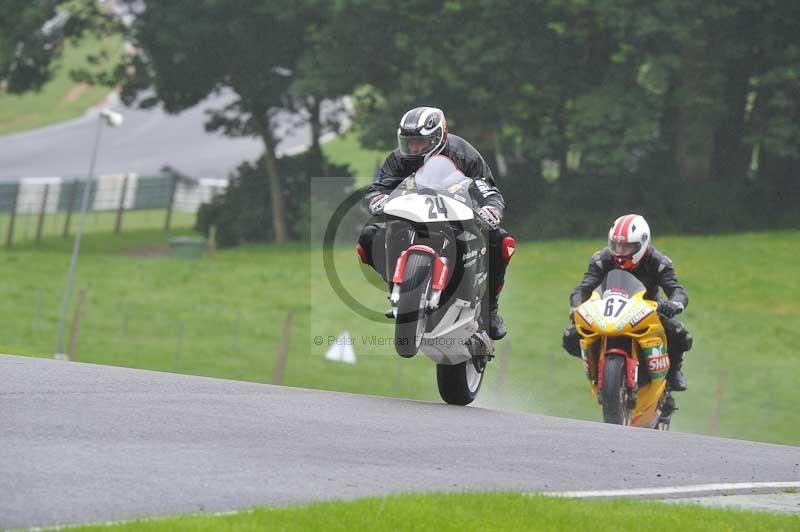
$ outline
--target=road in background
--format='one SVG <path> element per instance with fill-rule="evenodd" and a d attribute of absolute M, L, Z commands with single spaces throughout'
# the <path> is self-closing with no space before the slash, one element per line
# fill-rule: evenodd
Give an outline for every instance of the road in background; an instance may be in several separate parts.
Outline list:
<path fill-rule="evenodd" d="M 230 92 L 208 98 L 196 106 L 176 115 L 168 115 L 160 107 L 147 110 L 127 108 L 110 97 L 109 107 L 126 115 L 124 126 L 115 129 L 107 128 L 103 133 L 97 163 L 96 174 L 114 174 L 134 172 L 144 176 L 160 174 L 160 169 L 167 164 L 192 177 L 199 178 L 226 178 L 243 161 L 257 159 L 263 152 L 263 143 L 258 138 L 230 138 L 218 133 L 205 132 L 206 110 L 221 108 L 235 98 Z M 0 181 L 14 181 L 29 177 L 84 177 L 88 169 L 96 125 L 97 109 L 93 109 L 83 117 L 64 123 L 35 130 L 0 137 Z M 278 119 L 282 126 L 278 132 L 281 139 L 277 149 L 279 155 L 301 151 L 310 144 L 310 129 L 306 126 L 294 128 L 290 125 L 298 118 L 284 112 Z"/>
<path fill-rule="evenodd" d="M 625 427 L 478 408 L 283 387 L 86 364 L 0 355 L 0 518 L 0 528 L 90 522 L 203 511 L 222 511 L 253 506 L 363 497 L 398 492 L 485 490 L 546 491 L 636 488 L 724 482 L 795 481 L 800 479 L 800 448 Z"/>

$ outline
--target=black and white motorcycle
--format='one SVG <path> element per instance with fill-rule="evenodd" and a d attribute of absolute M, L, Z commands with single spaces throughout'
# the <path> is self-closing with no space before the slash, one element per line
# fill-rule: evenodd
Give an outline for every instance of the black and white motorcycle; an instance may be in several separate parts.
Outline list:
<path fill-rule="evenodd" d="M 397 353 L 404 357 L 412 357 L 420 350 L 436 363 L 438 388 L 442 399 L 449 404 L 467 405 L 478 395 L 488 362 L 493 358 L 494 345 L 481 324 L 481 296 L 486 289 L 489 265 L 487 244 L 476 211 L 479 207 L 470 194 L 474 181 L 467 177 L 445 156 L 433 156 L 413 175 L 402 182 L 389 197 L 383 209 L 386 221 L 386 275 L 390 288 L 391 314 L 395 319 L 395 345 Z"/>

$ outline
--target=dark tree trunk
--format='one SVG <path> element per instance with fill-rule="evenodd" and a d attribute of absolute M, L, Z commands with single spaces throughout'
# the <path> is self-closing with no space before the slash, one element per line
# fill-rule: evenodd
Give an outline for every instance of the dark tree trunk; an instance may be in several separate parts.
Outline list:
<path fill-rule="evenodd" d="M 682 73 L 677 85 L 671 93 L 670 112 L 672 116 L 672 136 L 673 155 L 681 180 L 686 183 L 697 184 L 707 181 L 711 176 L 714 145 L 715 121 L 715 91 L 713 85 L 716 72 L 706 59 L 702 45 L 695 44 L 684 51 Z"/>
<path fill-rule="evenodd" d="M 559 141 L 558 152 L 559 172 L 558 179 L 562 180 L 567 177 L 569 172 L 568 165 L 568 158 L 569 144 L 567 140 L 567 120 L 566 101 L 562 101 L 560 104 L 560 108 L 558 111 L 558 119 Z"/>
<path fill-rule="evenodd" d="M 714 129 L 711 122 L 703 112 L 693 106 L 678 108 L 676 117 L 674 153 L 676 165 L 683 182 L 698 183 L 705 182 L 710 177 Z"/>
<path fill-rule="evenodd" d="M 317 177 L 322 176 L 324 172 L 320 138 L 322 134 L 321 115 L 321 108 L 320 99 L 314 96 L 310 96 L 306 99 L 310 117 L 309 117 L 311 133 L 311 145 L 309 150 L 310 162 L 309 170 L 310 177 Z"/>
<path fill-rule="evenodd" d="M 276 143 L 272 133 L 271 125 L 266 117 L 263 121 L 258 121 L 260 133 L 265 146 L 264 163 L 264 170 L 269 180 L 270 189 L 271 210 L 274 239 L 276 243 L 283 243 L 288 241 L 289 237 L 286 219 L 286 214 L 284 206 L 282 180 L 280 174 L 278 162 L 275 150 Z"/>
<path fill-rule="evenodd" d="M 734 61 L 729 67 L 725 75 L 722 100 L 725 104 L 725 108 L 714 137 L 714 143 L 713 174 L 723 180 L 741 178 L 747 175 L 750 164 L 752 152 L 752 146 L 744 142 L 745 124 L 747 101 L 750 90 L 750 79 L 753 74 L 755 65 L 753 57 L 744 57 Z"/>
<path fill-rule="evenodd" d="M 766 209 L 769 217 L 773 219 L 778 219 L 790 212 L 796 212 L 796 202 L 800 194 L 800 177 L 797 176 L 800 169 L 800 160 L 776 155 L 763 149 L 760 151 L 759 180 L 763 182 L 768 192 Z"/>

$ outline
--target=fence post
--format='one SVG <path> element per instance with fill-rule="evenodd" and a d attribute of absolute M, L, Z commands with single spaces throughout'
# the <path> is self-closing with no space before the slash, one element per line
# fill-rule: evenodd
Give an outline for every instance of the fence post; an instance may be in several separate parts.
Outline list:
<path fill-rule="evenodd" d="M 6 247 L 11 247 L 13 243 L 13 238 L 17 209 L 18 200 L 20 185 L 21 184 L 17 183 L 11 210 L 9 215 L 10 217 L 9 221 L 9 225 L 6 242 Z"/>
<path fill-rule="evenodd" d="M 43 326 L 43 294 L 40 288 L 37 292 L 37 306 L 36 329 L 37 333 L 41 333 Z"/>
<path fill-rule="evenodd" d="M 276 365 L 274 371 L 272 384 L 278 385 L 282 384 L 288 354 L 289 344 L 292 328 L 293 310 L 289 310 L 286 317 L 282 336 L 277 358 Z"/>
<path fill-rule="evenodd" d="M 37 224 L 36 234 L 35 239 L 37 242 L 41 240 L 48 199 L 49 193 L 49 184 L 45 184 L 44 189 L 43 196 L 40 208 Z"/>
<path fill-rule="evenodd" d="M 211 224 L 209 227 L 208 248 L 209 255 L 214 255 L 217 247 L 217 243 L 216 238 L 217 229 L 215 224 Z"/>
<path fill-rule="evenodd" d="M 171 185 L 168 203 L 167 207 L 167 211 L 164 230 L 166 231 L 170 230 L 171 226 L 172 216 L 177 186 L 177 177 L 174 173 L 170 173 L 171 181 Z"/>
<path fill-rule="evenodd" d="M 402 380 L 402 373 L 404 362 L 400 357 L 397 357 L 397 362 L 395 374 L 393 381 L 392 388 L 392 397 L 400 397 L 400 392 Z"/>
<path fill-rule="evenodd" d="M 74 360 L 75 349 L 79 332 L 80 321 L 82 314 L 82 307 L 84 303 L 86 293 L 86 289 L 81 289 L 79 292 L 77 304 L 74 312 L 68 347 L 67 354 L 67 360 L 72 361 Z"/>
<path fill-rule="evenodd" d="M 184 322 L 181 320 L 179 324 L 178 336 L 176 344 L 176 350 L 175 354 L 173 358 L 172 367 L 173 371 L 178 372 L 180 371 L 181 354 L 183 346 L 184 338 Z"/>
<path fill-rule="evenodd" d="M 128 186 L 129 174 L 126 173 L 123 179 L 122 190 L 118 207 L 115 225 L 114 233 L 119 235 L 121 228 L 127 190 Z"/>
<path fill-rule="evenodd" d="M 241 310 L 237 314 L 234 334 L 232 342 L 232 353 L 237 353 L 240 334 L 241 324 Z"/>
<path fill-rule="evenodd" d="M 508 369 L 510 363 L 510 359 L 512 355 L 512 347 L 510 342 L 508 339 L 503 343 L 502 352 L 499 357 L 499 367 L 497 372 L 495 389 L 495 398 L 499 403 L 503 400 L 505 389 L 507 385 L 507 377 L 509 373 Z"/>
<path fill-rule="evenodd" d="M 78 180 L 73 181 L 72 191 L 70 195 L 66 216 L 63 232 L 63 237 L 66 238 L 69 236 L 70 223 L 78 188 Z"/>
<path fill-rule="evenodd" d="M 724 369 L 719 371 L 718 385 L 715 396 L 715 403 L 710 415 L 708 423 L 707 434 L 714 436 L 718 436 L 720 431 L 720 421 L 722 410 L 722 405 L 728 378 L 728 371 Z"/>
<path fill-rule="evenodd" d="M 122 334 L 123 338 L 128 338 L 128 327 L 129 313 L 129 309 L 127 301 L 123 305 L 123 315 Z"/>

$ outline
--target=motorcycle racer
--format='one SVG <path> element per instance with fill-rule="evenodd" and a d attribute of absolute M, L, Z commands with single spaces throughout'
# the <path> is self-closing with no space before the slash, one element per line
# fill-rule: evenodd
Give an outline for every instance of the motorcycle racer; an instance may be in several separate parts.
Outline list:
<path fill-rule="evenodd" d="M 437 155 L 449 158 L 464 175 L 474 180 L 475 198 L 481 206 L 478 215 L 488 229 L 486 235 L 488 243 L 489 267 L 488 289 L 483 300 L 482 309 L 486 330 L 492 339 L 499 340 L 507 334 L 503 321 L 499 314 L 499 295 L 503 287 L 508 263 L 516 247 L 514 240 L 500 225 L 505 211 L 505 202 L 495 183 L 492 172 L 478 151 L 464 139 L 448 132 L 445 116 L 441 109 L 430 107 L 417 107 L 406 112 L 401 119 L 397 133 L 398 139 L 398 148 L 391 152 L 378 171 L 374 183 L 368 187 L 364 200 L 371 215 L 379 216 L 391 192 L 407 177 L 414 173 L 430 158 Z M 362 261 L 374 268 L 381 276 L 385 278 L 385 265 L 380 253 L 374 253 L 372 249 L 383 250 L 385 235 L 385 223 L 373 218 L 363 229 L 358 239 L 358 251 Z"/>
<path fill-rule="evenodd" d="M 570 304 L 573 309 L 585 302 L 611 269 L 618 268 L 628 270 L 647 287 L 646 298 L 658 302 L 658 310 L 667 338 L 670 367 L 667 379 L 670 390 L 683 391 L 687 389 L 687 383 L 682 371 L 684 353 L 692 348 L 692 338 L 681 322 L 674 318 L 688 306 L 688 296 L 684 288 L 678 281 L 672 261 L 665 255 L 657 251 L 652 244 L 649 225 L 641 215 L 627 214 L 616 219 L 609 232 L 609 246 L 593 254 L 583 278 L 570 296 Z M 563 348 L 573 356 L 580 357 L 579 335 L 572 322 L 564 331 L 562 341 Z M 667 295 L 667 300 L 658 300 L 659 288 Z M 572 310 L 569 320 L 573 320 Z"/>

